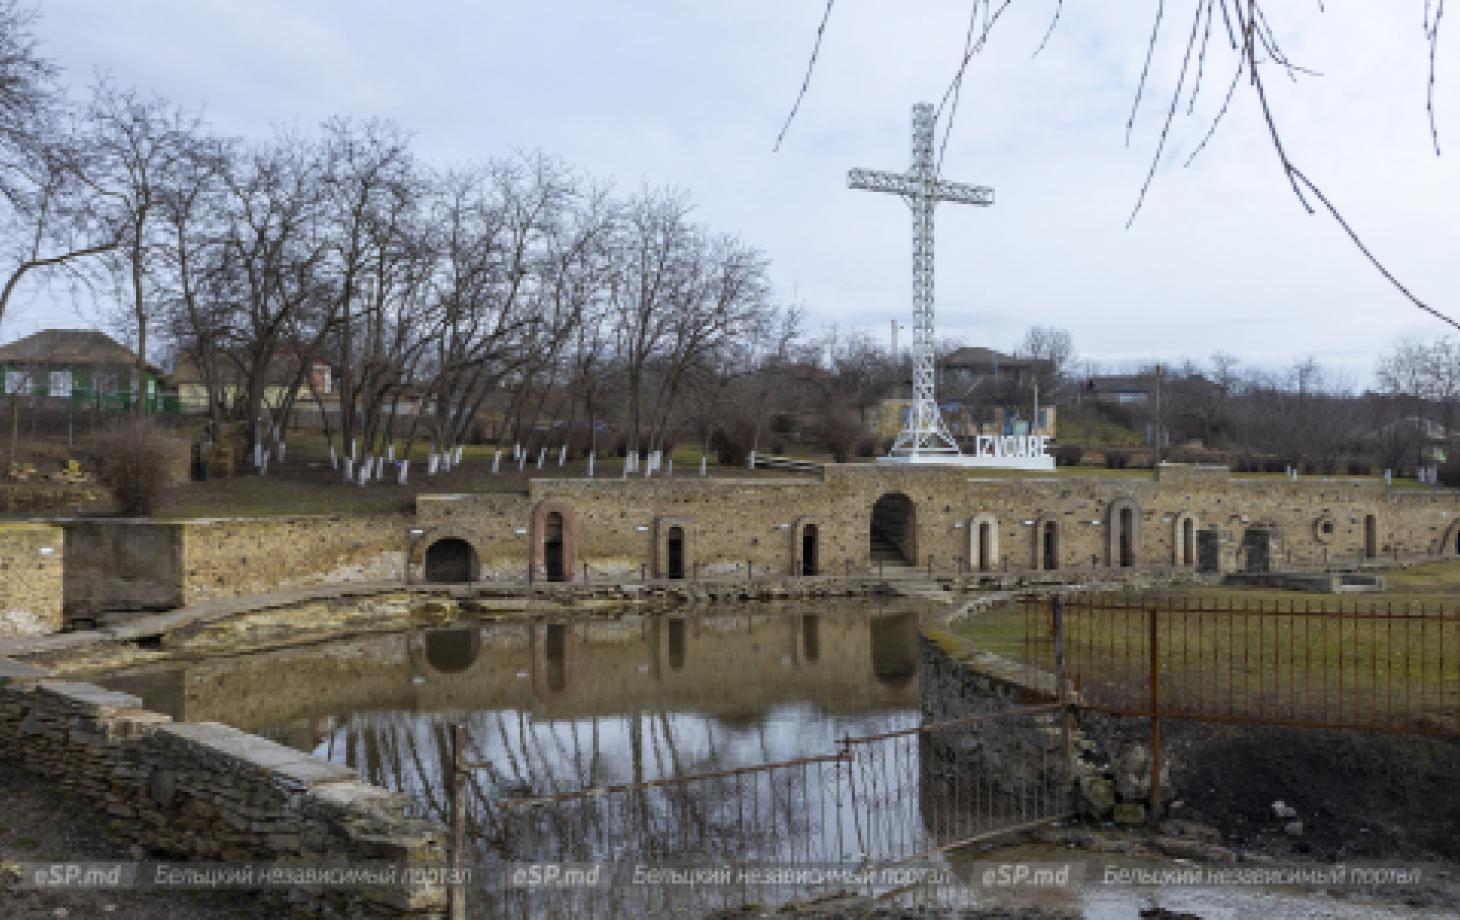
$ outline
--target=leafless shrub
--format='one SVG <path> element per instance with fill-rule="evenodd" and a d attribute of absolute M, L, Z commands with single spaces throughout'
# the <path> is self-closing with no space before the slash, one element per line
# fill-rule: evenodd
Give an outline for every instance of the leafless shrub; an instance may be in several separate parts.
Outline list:
<path fill-rule="evenodd" d="M 100 481 L 111 490 L 122 513 L 131 516 L 148 516 L 154 512 L 164 491 L 172 480 L 172 465 L 180 449 L 179 445 L 148 418 L 123 420 L 97 439 L 96 446 Z"/>

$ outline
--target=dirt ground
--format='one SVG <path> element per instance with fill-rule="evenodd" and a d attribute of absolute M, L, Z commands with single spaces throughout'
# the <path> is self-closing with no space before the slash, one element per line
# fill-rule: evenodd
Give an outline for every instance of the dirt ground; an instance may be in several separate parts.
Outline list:
<path fill-rule="evenodd" d="M 112 918 L 130 920 L 257 920 L 278 916 L 244 894 L 228 892 L 219 893 L 163 892 L 139 890 L 28 890 L 19 888 L 17 863 L 56 860 L 79 861 L 127 860 L 133 858 L 125 849 L 105 841 L 97 829 L 104 817 L 73 799 L 62 800 L 54 786 L 8 764 L 0 763 L 0 916 L 7 920 L 56 920 L 63 918 Z"/>
<path fill-rule="evenodd" d="M 1226 843 L 1239 849 L 1316 861 L 1390 860 L 1437 861 L 1460 865 L 1460 738 L 1394 735 L 1375 732 L 1345 732 L 1253 726 L 1230 726 L 1167 721 L 1163 727 L 1163 748 L 1171 768 L 1171 785 L 1182 804 L 1181 816 L 1209 824 L 1221 831 Z M 1118 726 L 1105 726 L 1127 740 L 1145 742 L 1149 729 L 1144 719 L 1121 719 Z M 1278 800 L 1295 811 L 1302 833 L 1289 833 L 1284 826 L 1293 819 L 1275 817 L 1272 806 Z"/>

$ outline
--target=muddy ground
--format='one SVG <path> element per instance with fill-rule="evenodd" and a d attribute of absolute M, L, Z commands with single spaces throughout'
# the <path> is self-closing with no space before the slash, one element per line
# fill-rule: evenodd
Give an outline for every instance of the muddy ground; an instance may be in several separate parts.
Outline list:
<path fill-rule="evenodd" d="M 1171 768 L 1170 781 L 1181 818 L 1201 821 L 1220 830 L 1226 843 L 1234 848 L 1311 861 L 1398 860 L 1460 864 L 1460 738 L 1412 736 L 1371 732 L 1346 732 L 1255 726 L 1234 726 L 1168 721 L 1163 725 L 1164 751 Z M 1143 742 L 1149 739 L 1149 723 L 1142 719 L 1111 719 L 1094 733 Z M 1302 833 L 1291 833 L 1284 827 L 1294 819 L 1275 816 L 1272 805 L 1279 801 L 1295 811 Z"/>

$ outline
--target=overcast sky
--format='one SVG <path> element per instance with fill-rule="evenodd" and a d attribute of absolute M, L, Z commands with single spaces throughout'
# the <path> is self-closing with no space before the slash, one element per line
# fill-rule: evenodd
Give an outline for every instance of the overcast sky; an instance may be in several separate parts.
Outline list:
<path fill-rule="evenodd" d="M 79 89 L 100 73 L 200 109 L 220 133 L 262 137 L 279 127 L 306 128 L 334 114 L 390 117 L 414 133 L 421 156 L 438 163 L 500 156 L 515 148 L 540 148 L 627 191 L 644 184 L 678 186 L 692 195 L 704 224 L 740 235 L 769 254 L 780 298 L 803 303 L 813 328 L 831 324 L 888 336 L 889 321 L 910 313 L 910 228 L 905 206 L 890 197 L 846 189 L 848 167 L 907 168 L 911 104 L 940 98 L 962 52 L 968 0 L 842 0 L 835 9 L 808 97 L 779 154 L 771 148 L 801 81 L 823 4 L 820 0 L 481 2 L 46 0 L 40 4 L 43 47 Z M 1082 357 L 1113 363 L 1231 353 L 1248 363 L 1279 367 L 1312 356 L 1364 385 L 1377 357 L 1401 337 L 1433 339 L 1448 329 L 1407 304 L 1361 257 L 1330 219 L 1305 214 L 1287 188 L 1249 94 L 1242 92 L 1215 139 L 1191 167 L 1182 168 L 1231 79 L 1231 54 L 1214 50 L 1197 116 L 1178 118 L 1152 192 L 1132 229 L 1124 228 L 1154 148 L 1191 22 L 1191 2 L 1170 2 L 1146 103 L 1128 148 L 1124 126 L 1142 63 L 1154 2 L 1069 2 L 1044 53 L 1033 57 L 1054 0 L 1017 0 L 971 69 L 944 165 L 945 178 L 994 186 L 993 208 L 942 205 L 937 212 L 938 334 L 1009 349 L 1032 322 L 1067 328 Z M 1292 85 L 1274 73 L 1269 84 L 1288 148 L 1404 282 L 1438 309 L 1460 317 L 1460 28 L 1443 33 L 1436 105 L 1445 158 L 1433 155 L 1425 109 L 1427 61 L 1420 0 L 1404 3 L 1281 3 L 1273 21 L 1293 61 L 1323 73 Z M 78 319 L 70 303 L 44 294 L 22 297 L 0 340 Z"/>

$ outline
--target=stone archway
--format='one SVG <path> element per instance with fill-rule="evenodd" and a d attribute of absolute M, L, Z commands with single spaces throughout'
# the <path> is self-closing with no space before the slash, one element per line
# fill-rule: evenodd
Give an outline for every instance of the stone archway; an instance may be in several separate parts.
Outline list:
<path fill-rule="evenodd" d="M 998 520 L 995 516 L 987 512 L 982 512 L 970 519 L 967 525 L 967 541 L 966 556 L 970 571 L 988 572 L 996 570 L 1000 564 Z"/>
<path fill-rule="evenodd" d="M 873 564 L 880 562 L 895 564 L 916 564 L 916 510 L 911 498 L 900 492 L 883 494 L 874 504 L 870 520 L 869 535 L 870 558 Z"/>
<path fill-rule="evenodd" d="M 1141 542 L 1141 514 L 1139 506 L 1130 498 L 1120 498 L 1111 502 L 1107 511 L 1107 565 L 1113 567 L 1130 568 L 1139 565 Z"/>
<path fill-rule="evenodd" d="M 535 579 L 549 581 L 574 581 L 576 572 L 579 537 L 578 522 L 574 510 L 568 503 L 558 500 L 545 500 L 537 505 L 533 512 L 531 522 L 531 567 Z"/>
<path fill-rule="evenodd" d="M 1172 531 L 1172 565 L 1176 567 L 1194 567 L 1197 562 L 1197 533 L 1199 529 L 1198 522 L 1195 516 L 1189 513 L 1183 512 L 1174 517 Z"/>
<path fill-rule="evenodd" d="M 477 554 L 471 544 L 463 538 L 449 536 L 436 539 L 428 545 L 424 553 L 423 578 L 428 583 L 466 583 L 475 581 L 478 570 Z"/>

